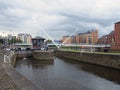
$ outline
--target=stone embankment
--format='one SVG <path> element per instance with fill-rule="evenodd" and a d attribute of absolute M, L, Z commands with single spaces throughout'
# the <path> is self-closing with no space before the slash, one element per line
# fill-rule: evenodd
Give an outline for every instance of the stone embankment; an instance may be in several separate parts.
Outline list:
<path fill-rule="evenodd" d="M 32 52 L 30 51 L 18 51 L 17 53 L 16 51 L 17 57 L 17 59 L 25 58 L 30 57 L 32 56 Z"/>
<path fill-rule="evenodd" d="M 32 52 L 33 56 L 34 59 L 38 60 L 42 60 L 47 61 L 48 60 L 49 61 L 54 60 L 54 55 L 53 51 L 44 51 L 36 50 Z"/>
<path fill-rule="evenodd" d="M 9 52 L 1 51 L 0 52 L 0 90 L 44 90 L 40 87 L 38 87 L 29 80 L 15 70 L 11 64 L 15 65 L 14 64 L 16 60 L 16 54 L 15 54 L 10 57 L 11 61 L 12 62 L 4 62 L 4 54 L 7 55 L 11 56 L 9 54 Z"/>
<path fill-rule="evenodd" d="M 112 68 L 116 69 L 120 69 L 120 54 L 116 54 L 102 53 L 96 53 L 92 52 L 94 53 L 90 52 L 92 53 L 82 52 L 76 52 L 70 51 L 64 50 L 66 51 L 62 50 L 59 50 L 55 53 L 59 56 L 64 57 L 72 59 L 83 62 L 94 64 L 103 66 Z"/>

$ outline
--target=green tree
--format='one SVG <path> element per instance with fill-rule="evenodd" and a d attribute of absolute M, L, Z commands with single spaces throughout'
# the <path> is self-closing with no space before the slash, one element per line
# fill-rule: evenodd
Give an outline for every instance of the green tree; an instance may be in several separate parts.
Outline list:
<path fill-rule="evenodd" d="M 48 44 L 52 43 L 52 40 L 49 39 L 45 42 Z"/>
<path fill-rule="evenodd" d="M 8 43 L 9 45 L 15 43 L 22 43 L 22 41 L 15 38 L 12 38 L 10 41 L 8 38 Z"/>
<path fill-rule="evenodd" d="M 0 39 L 0 43 L 3 44 L 3 39 Z"/>

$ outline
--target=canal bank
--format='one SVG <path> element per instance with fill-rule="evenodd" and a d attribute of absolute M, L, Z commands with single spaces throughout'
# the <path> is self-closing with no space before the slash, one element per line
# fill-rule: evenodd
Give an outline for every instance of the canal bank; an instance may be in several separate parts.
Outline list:
<path fill-rule="evenodd" d="M 116 69 L 120 69 L 120 54 L 101 53 L 89 52 L 82 52 L 78 51 L 66 50 L 62 50 L 60 49 L 56 51 L 56 55 L 60 57 L 64 57 L 79 61 L 89 63 L 103 66 Z"/>
<path fill-rule="evenodd" d="M 13 67 L 15 65 L 16 61 L 17 54 L 12 52 L 13 53 L 8 53 L 5 51 L 1 51 L 0 56 L 0 74 L 1 72 L 0 77 L 0 90 L 43 90 L 40 86 L 38 87 L 25 77 L 16 71 Z M 4 58 L 5 56 L 3 55 L 6 55 L 6 58 Z M 9 59 L 5 61 L 4 59 Z"/>

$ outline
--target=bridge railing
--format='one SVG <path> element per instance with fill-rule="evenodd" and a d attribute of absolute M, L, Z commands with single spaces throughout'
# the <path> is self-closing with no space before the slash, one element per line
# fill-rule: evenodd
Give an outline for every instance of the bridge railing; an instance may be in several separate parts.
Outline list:
<path fill-rule="evenodd" d="M 11 51 L 9 55 L 4 55 L 4 63 L 11 63 L 11 59 L 14 54 L 15 54 L 14 51 Z"/>

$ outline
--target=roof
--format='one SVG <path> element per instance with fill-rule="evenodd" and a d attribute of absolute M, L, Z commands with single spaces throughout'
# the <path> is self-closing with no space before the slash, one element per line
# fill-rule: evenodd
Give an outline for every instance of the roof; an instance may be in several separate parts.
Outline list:
<path fill-rule="evenodd" d="M 94 30 L 90 30 L 84 33 L 79 33 L 76 35 L 80 35 L 91 34 L 91 33 L 97 31 L 93 29 Z"/>
<path fill-rule="evenodd" d="M 34 38 L 31 39 L 40 39 L 45 40 L 45 38 L 38 36 Z"/>
<path fill-rule="evenodd" d="M 120 22 L 120 21 L 118 22 L 114 23 L 116 24 L 119 24 Z"/>
<path fill-rule="evenodd" d="M 111 35 L 115 34 L 114 33 L 114 31 L 112 31 L 108 34 Z"/>

